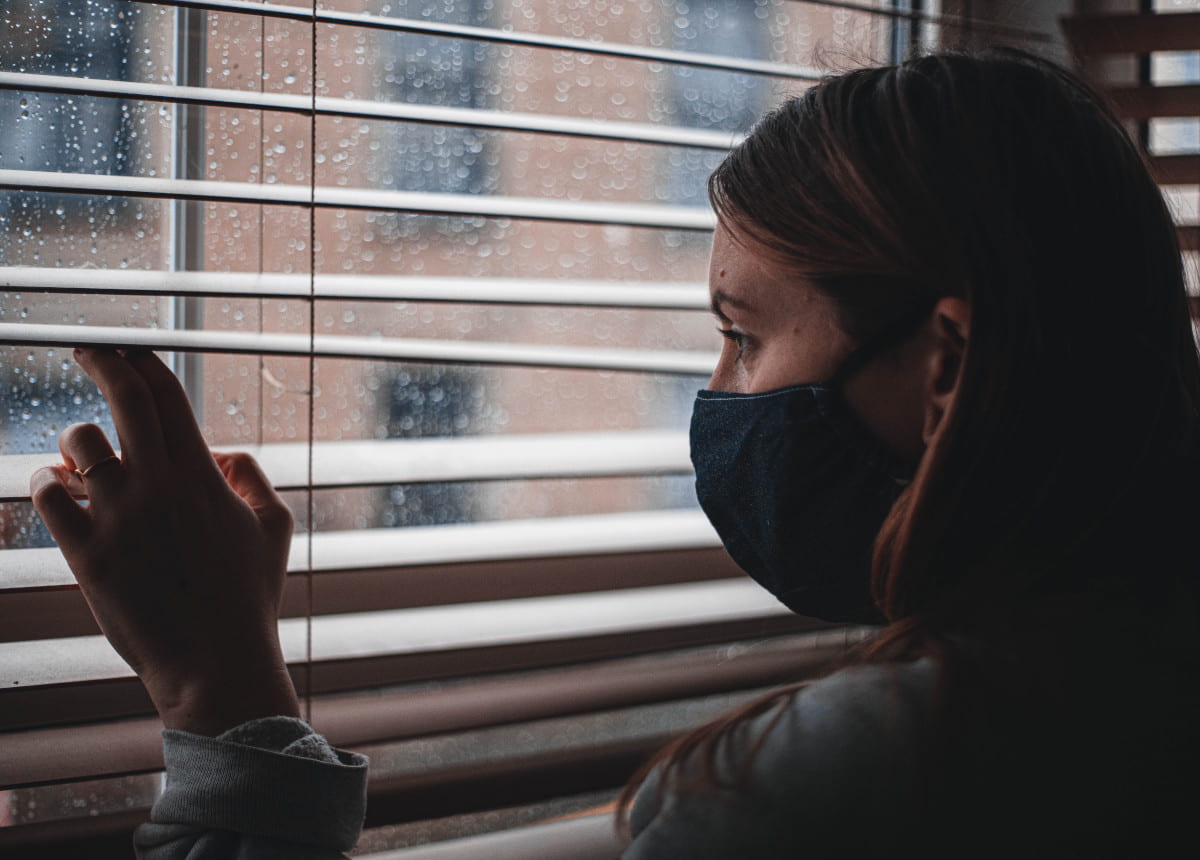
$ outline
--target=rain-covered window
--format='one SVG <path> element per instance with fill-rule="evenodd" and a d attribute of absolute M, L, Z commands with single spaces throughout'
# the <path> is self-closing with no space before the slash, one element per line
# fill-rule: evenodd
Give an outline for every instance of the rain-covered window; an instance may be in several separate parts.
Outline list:
<path fill-rule="evenodd" d="M 771 95 L 771 82 L 765 76 L 729 73 L 721 70 L 680 66 L 672 70 L 670 100 L 677 112 L 679 124 L 687 127 L 728 132 L 731 137 L 746 133 L 762 113 Z M 770 0 L 684 0 L 676 5 L 672 31 L 672 44 L 679 50 L 752 59 L 768 57 L 770 35 L 766 27 L 746 26 L 746 17 L 765 21 L 770 15 Z M 665 176 L 668 200 L 686 205 L 707 206 L 706 179 L 721 160 L 721 154 L 692 149 L 673 153 Z"/>
<path fill-rule="evenodd" d="M 0 89 L 0 169 L 86 174 L 129 175 L 137 168 L 137 132 L 128 100 Z M 128 2 L 97 0 L 84 4 L 70 0 L 6 0 L 0 16 L 0 71 L 121 81 L 128 79 L 136 17 Z M 0 347 L 0 454 L 21 454 L 45 450 L 61 429 L 77 421 L 94 421 L 112 429 L 107 410 L 92 385 L 84 383 L 67 352 Z M 7 266 L 24 262 L 52 265 L 60 259 L 45 237 L 61 230 L 78 238 L 94 235 L 100 223 L 114 225 L 124 237 L 137 217 L 125 199 L 0 188 L 0 261 Z M 28 508 L 0 505 L 0 540 L 9 545 L 43 546 L 52 543 L 43 525 Z M 37 320 L 46 297 L 12 294 L 0 299 L 0 321 Z M 78 304 L 62 302 L 60 322 L 81 322 L 86 318 Z"/>
<path fill-rule="evenodd" d="M 748 695 L 719 685 L 683 703 L 646 696 L 619 715 L 577 713 L 538 694 L 511 699 L 524 715 L 516 726 L 499 726 L 487 696 L 604 662 L 635 658 L 667 676 L 679 649 L 697 647 L 723 665 L 753 636 L 796 633 L 804 625 L 734 570 L 694 499 L 686 432 L 695 391 L 704 386 L 721 344 L 708 311 L 708 172 L 762 111 L 809 86 L 821 47 L 859 62 L 890 59 L 897 27 L 891 0 L 860 0 L 864 8 L 793 0 L 333 0 L 293 3 L 12 0 L 0 3 L 0 728 L 0 829 L 88 817 L 130 823 L 160 791 L 157 728 L 136 678 L 110 651 L 28 499 L 28 473 L 57 459 L 57 434 L 72 421 L 93 421 L 114 435 L 107 405 L 71 357 L 75 343 L 154 347 L 181 377 L 211 447 L 254 452 L 297 520 L 280 627 L 285 655 L 319 723 L 363 729 L 344 743 L 369 750 L 382 786 L 516 753 L 539 757 L 563 744 L 649 743 Z M 487 684 L 491 691 L 453 718 L 460 735 L 407 748 L 417 730 L 379 702 Z M 15 737 L 102 754 L 43 758 L 7 742 Z M 608 798 L 614 784 L 585 796 L 546 799 L 560 813 Z M 363 844 L 381 850 L 418 837 L 381 826 Z"/>
<path fill-rule="evenodd" d="M 477 109 L 488 107 L 489 89 L 486 45 L 477 41 L 402 32 L 382 35 L 377 47 L 379 59 L 373 74 L 377 82 L 376 97 L 385 101 L 454 108 Z M 381 171 L 384 186 L 410 190 L 476 194 L 484 192 L 487 164 L 482 133 L 472 129 L 424 123 L 393 123 L 386 157 L 391 163 Z M 380 7 L 380 14 L 424 21 L 435 20 L 441 23 L 481 26 L 487 23 L 491 0 L 457 0 L 449 5 L 442 0 L 395 0 Z"/>
<path fill-rule="evenodd" d="M 134 130 L 128 102 L 120 98 L 94 99 L 55 93 L 33 95 L 0 89 L 0 168 L 78 173 L 130 174 L 134 167 Z M 0 18 L 0 70 L 123 81 L 128 75 L 135 17 L 125 0 L 81 4 L 72 0 L 6 0 L 4 14 Z M 32 204 L 28 194 L 17 191 L 0 191 L 0 207 L 19 210 Z M 79 198 L 62 194 L 54 202 L 67 207 Z"/>

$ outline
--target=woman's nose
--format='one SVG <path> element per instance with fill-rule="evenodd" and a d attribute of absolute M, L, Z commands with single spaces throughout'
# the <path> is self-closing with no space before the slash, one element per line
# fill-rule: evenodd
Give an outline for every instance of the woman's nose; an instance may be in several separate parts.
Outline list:
<path fill-rule="evenodd" d="M 708 383 L 708 389 L 714 391 L 733 391 L 735 386 L 734 360 L 730 353 L 729 345 L 727 344 L 722 348 L 719 358 Z"/>

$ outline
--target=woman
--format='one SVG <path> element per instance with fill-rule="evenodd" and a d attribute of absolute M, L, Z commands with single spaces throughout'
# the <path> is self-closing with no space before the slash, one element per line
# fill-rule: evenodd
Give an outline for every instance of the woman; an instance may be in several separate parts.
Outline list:
<path fill-rule="evenodd" d="M 1162 198 L 1118 120 L 1084 85 L 1054 65 L 1014 51 L 975 56 L 939 55 L 831 78 L 766 117 L 718 169 L 709 187 L 719 219 L 709 276 L 713 310 L 726 343 L 709 389 L 698 396 L 691 435 L 699 498 L 733 558 L 796 612 L 887 623 L 856 664 L 802 689 L 786 690 L 691 735 L 660 756 L 633 804 L 627 858 L 794 857 L 803 854 L 1121 855 L 1172 846 L 1194 801 L 1197 553 L 1188 528 L 1195 513 L 1200 375 L 1174 229 Z M 153 357 L 83 352 L 79 358 L 113 404 L 124 462 L 93 427 L 74 427 L 63 435 L 64 467 L 34 475 L 34 496 L 108 636 L 143 678 L 167 726 L 168 789 L 139 838 L 144 857 L 182 857 L 227 829 L 246 857 L 267 855 L 278 838 L 312 845 L 312 857 L 353 843 L 364 762 L 328 747 L 293 716 L 299 713 L 273 634 L 288 530 L 286 509 L 248 458 L 211 461 L 174 379 Z M 70 500 L 69 485 L 77 467 L 94 505 L 86 512 Z M 310 809 L 299 815 L 269 797 L 285 785 Z M 322 830 L 309 813 L 325 805 L 331 825 Z"/>
<path fill-rule="evenodd" d="M 1163 200 L 1119 122 L 1091 91 L 1058 67 L 1023 54 L 999 51 L 978 57 L 934 56 L 830 80 L 766 117 L 711 177 L 710 194 L 719 217 L 709 284 L 726 346 L 708 392 L 699 393 L 691 440 L 700 501 L 736 561 L 795 611 L 840 620 L 882 615 L 887 624 L 852 667 L 799 691 L 784 691 L 693 735 L 662 756 L 633 809 L 631 858 L 744 856 L 793 857 L 811 851 L 874 856 L 918 846 L 923 854 L 966 856 L 1125 856 L 1175 852 L 1196 797 L 1197 619 L 1200 376 L 1174 228 Z"/>

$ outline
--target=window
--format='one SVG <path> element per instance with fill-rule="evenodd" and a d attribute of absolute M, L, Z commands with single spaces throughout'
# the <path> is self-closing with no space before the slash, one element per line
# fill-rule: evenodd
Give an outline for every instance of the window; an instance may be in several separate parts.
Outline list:
<path fill-rule="evenodd" d="M 386 847 L 386 829 L 418 813 L 431 819 L 558 797 L 553 781 L 521 796 L 472 789 L 461 762 L 488 759 L 507 736 L 514 780 L 565 728 L 585 726 L 588 743 L 563 752 L 563 793 L 611 792 L 613 749 L 641 751 L 748 692 L 817 667 L 849 634 L 817 634 L 733 570 L 690 495 L 686 426 L 692 391 L 704 384 L 718 345 L 707 314 L 705 238 L 714 224 L 700 190 L 709 168 L 759 110 L 806 86 L 817 46 L 864 61 L 889 57 L 899 17 L 890 3 L 694 0 L 576 3 L 571 0 L 340 0 L 304 5 L 124 0 L 23 0 L 0 7 L 0 100 L 17 119 L 0 131 L 0 374 L 7 400 L 0 414 L 3 558 L 0 577 L 0 782 L 9 804 L 0 847 L 55 837 L 52 823 L 74 817 L 120 844 L 157 790 L 158 731 L 140 687 L 98 634 L 68 571 L 31 512 L 25 489 L 34 465 L 56 460 L 56 433 L 73 420 L 107 421 L 106 407 L 69 358 L 72 343 L 149 345 L 171 355 L 213 445 L 254 451 L 298 518 L 280 635 L 316 726 L 341 745 L 371 747 L 379 764 L 367 843 Z M 420 779 L 448 787 L 438 804 L 413 805 L 396 745 L 451 733 L 468 753 Z"/>
<path fill-rule="evenodd" d="M 377 58 L 377 97 L 386 101 L 454 108 L 481 109 L 488 107 L 493 91 L 488 82 L 487 48 L 474 40 L 441 38 L 421 33 L 392 32 L 378 34 L 374 53 Z M 381 149 L 392 167 L 370 171 L 381 175 L 385 187 L 478 194 L 486 191 L 488 159 L 483 147 L 483 135 L 472 129 L 440 125 L 392 123 L 387 126 L 393 140 Z M 486 27 L 489 5 L 477 0 L 463 0 L 450 4 L 428 0 L 400 0 L 381 8 L 378 12 L 396 17 Z"/>
<path fill-rule="evenodd" d="M 1156 0 L 1123 10 L 1082 6 L 1076 16 L 1063 23 L 1075 56 L 1099 86 L 1107 88 L 1119 116 L 1126 120 L 1129 128 L 1143 144 L 1151 166 L 1178 224 L 1194 318 L 1200 308 L 1196 297 L 1200 292 L 1200 191 L 1198 184 L 1200 157 L 1200 120 L 1193 95 L 1200 80 L 1200 42 L 1193 37 L 1200 6 L 1195 0 Z"/>
<path fill-rule="evenodd" d="M 769 81 L 760 76 L 730 74 L 721 70 L 678 66 L 671 69 L 672 104 L 679 124 L 690 128 L 748 131 L 766 107 L 770 92 Z M 682 14 L 673 23 L 673 44 L 679 50 L 753 58 L 764 56 L 770 35 L 764 26 L 747 26 L 747 19 L 769 16 L 769 3 L 742 3 L 737 0 L 711 0 L 678 7 Z M 678 150 L 664 176 L 667 186 L 666 200 L 687 205 L 707 207 L 706 180 L 722 158 L 721 151 Z"/>
<path fill-rule="evenodd" d="M 128 103 L 122 99 L 75 99 L 59 93 L 23 93 L 7 90 L 0 92 L 0 109 L 7 120 L 0 132 L 0 168 L 127 175 L 134 171 L 136 133 Z M 16 0 L 8 4 L 0 28 L 0 40 L 6 47 L 0 58 L 0 69 L 51 76 L 74 75 L 125 81 L 131 59 L 133 16 L 124 13 L 121 2 L 94 3 L 82 14 L 70 0 Z M 86 205 L 78 195 L 29 195 L 18 189 L 0 193 L 0 210 L 8 212 L 10 218 L 41 220 L 51 214 L 80 216 Z"/>

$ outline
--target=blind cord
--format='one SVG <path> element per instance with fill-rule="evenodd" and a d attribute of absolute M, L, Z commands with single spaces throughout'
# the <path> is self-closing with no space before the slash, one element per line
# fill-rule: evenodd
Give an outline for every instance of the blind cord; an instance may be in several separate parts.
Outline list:
<path fill-rule="evenodd" d="M 309 154 L 310 177 L 309 228 L 309 327 L 308 434 L 307 461 L 308 481 L 306 491 L 307 510 L 306 621 L 305 695 L 304 706 L 305 720 L 312 724 L 312 686 L 314 589 L 313 584 L 313 531 L 315 524 L 315 503 L 313 485 L 314 465 L 313 460 L 315 437 L 315 332 L 316 316 L 315 311 L 316 295 L 315 272 L 317 260 L 315 247 L 316 229 L 315 223 L 316 203 L 316 142 L 317 40 L 317 0 L 312 0 L 310 60 L 310 94 L 311 100 Z"/>

